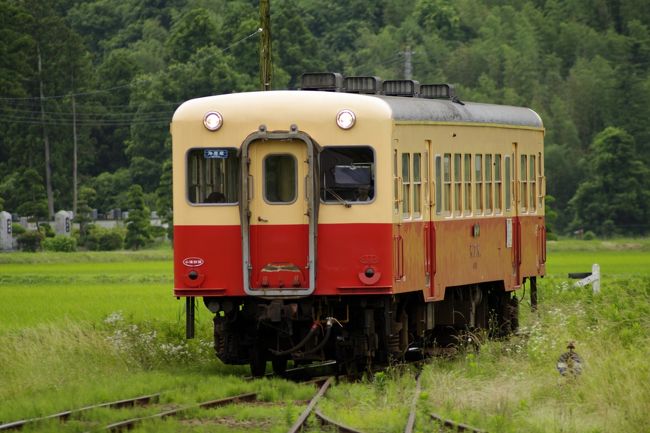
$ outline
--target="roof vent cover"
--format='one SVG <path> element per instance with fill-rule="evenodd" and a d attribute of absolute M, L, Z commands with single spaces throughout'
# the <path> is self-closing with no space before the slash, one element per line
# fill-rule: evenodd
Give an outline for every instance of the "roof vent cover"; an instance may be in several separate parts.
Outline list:
<path fill-rule="evenodd" d="M 419 93 L 420 85 L 418 81 L 412 80 L 387 80 L 383 82 L 383 91 L 385 95 L 392 96 L 417 97 Z"/>
<path fill-rule="evenodd" d="M 311 73 L 303 73 L 301 81 L 301 90 L 316 90 L 336 92 L 341 92 L 343 85 L 343 77 L 340 73 L 328 72 L 320 73 L 322 72 L 315 72 Z"/>
<path fill-rule="evenodd" d="M 379 77 L 373 76 L 352 76 L 345 78 L 344 83 L 345 91 L 349 93 L 370 94 L 377 94 L 381 92 L 382 85 L 382 81 Z"/>
<path fill-rule="evenodd" d="M 456 96 L 454 86 L 450 84 L 442 83 L 444 84 L 424 84 L 420 86 L 420 97 L 430 99 L 452 99 Z"/>

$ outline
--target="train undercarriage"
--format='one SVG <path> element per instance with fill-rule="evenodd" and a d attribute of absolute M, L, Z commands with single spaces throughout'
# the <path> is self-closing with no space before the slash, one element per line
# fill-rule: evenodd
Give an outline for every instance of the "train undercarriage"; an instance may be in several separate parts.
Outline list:
<path fill-rule="evenodd" d="M 264 299 L 251 297 L 233 298 L 204 298 L 205 305 L 214 313 L 214 345 L 217 357 L 227 364 L 250 364 L 253 376 L 260 376 L 265 373 L 267 362 L 271 361 L 275 373 L 283 373 L 291 359 L 294 364 L 306 364 L 319 361 L 336 360 L 341 369 L 347 372 L 357 372 L 374 365 L 383 365 L 403 358 L 408 353 L 414 351 L 422 352 L 455 345 L 463 331 L 480 332 L 493 337 L 502 337 L 516 330 L 518 323 L 518 301 L 513 292 L 505 291 L 501 282 L 448 288 L 444 301 L 425 303 L 420 292 L 392 295 L 330 297 L 316 296 L 294 299 Z"/>

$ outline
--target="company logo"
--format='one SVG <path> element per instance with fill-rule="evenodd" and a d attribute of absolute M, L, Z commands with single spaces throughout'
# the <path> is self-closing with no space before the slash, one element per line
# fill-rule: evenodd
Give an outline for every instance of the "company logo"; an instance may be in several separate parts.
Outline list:
<path fill-rule="evenodd" d="M 198 267 L 204 264 L 204 260 L 202 258 L 196 257 L 190 257 L 183 259 L 182 263 L 186 266 L 191 267 Z"/>

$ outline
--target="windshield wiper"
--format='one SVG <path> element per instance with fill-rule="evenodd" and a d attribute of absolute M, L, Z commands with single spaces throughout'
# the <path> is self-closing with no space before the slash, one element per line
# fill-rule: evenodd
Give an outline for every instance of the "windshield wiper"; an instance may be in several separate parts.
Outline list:
<path fill-rule="evenodd" d="M 325 186 L 325 191 L 331 194 L 336 200 L 347 208 L 351 208 L 351 204 L 349 203 L 334 191 L 326 187 Z"/>

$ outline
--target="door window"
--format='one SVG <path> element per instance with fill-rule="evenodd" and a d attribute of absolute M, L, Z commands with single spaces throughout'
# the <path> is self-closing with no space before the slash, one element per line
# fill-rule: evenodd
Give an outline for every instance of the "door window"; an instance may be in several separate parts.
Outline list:
<path fill-rule="evenodd" d="M 273 155 L 267 155 L 264 159 L 264 197 L 267 202 L 274 204 L 291 203 L 296 200 L 297 180 L 297 165 L 295 157 L 289 154 L 277 154 Z"/>

